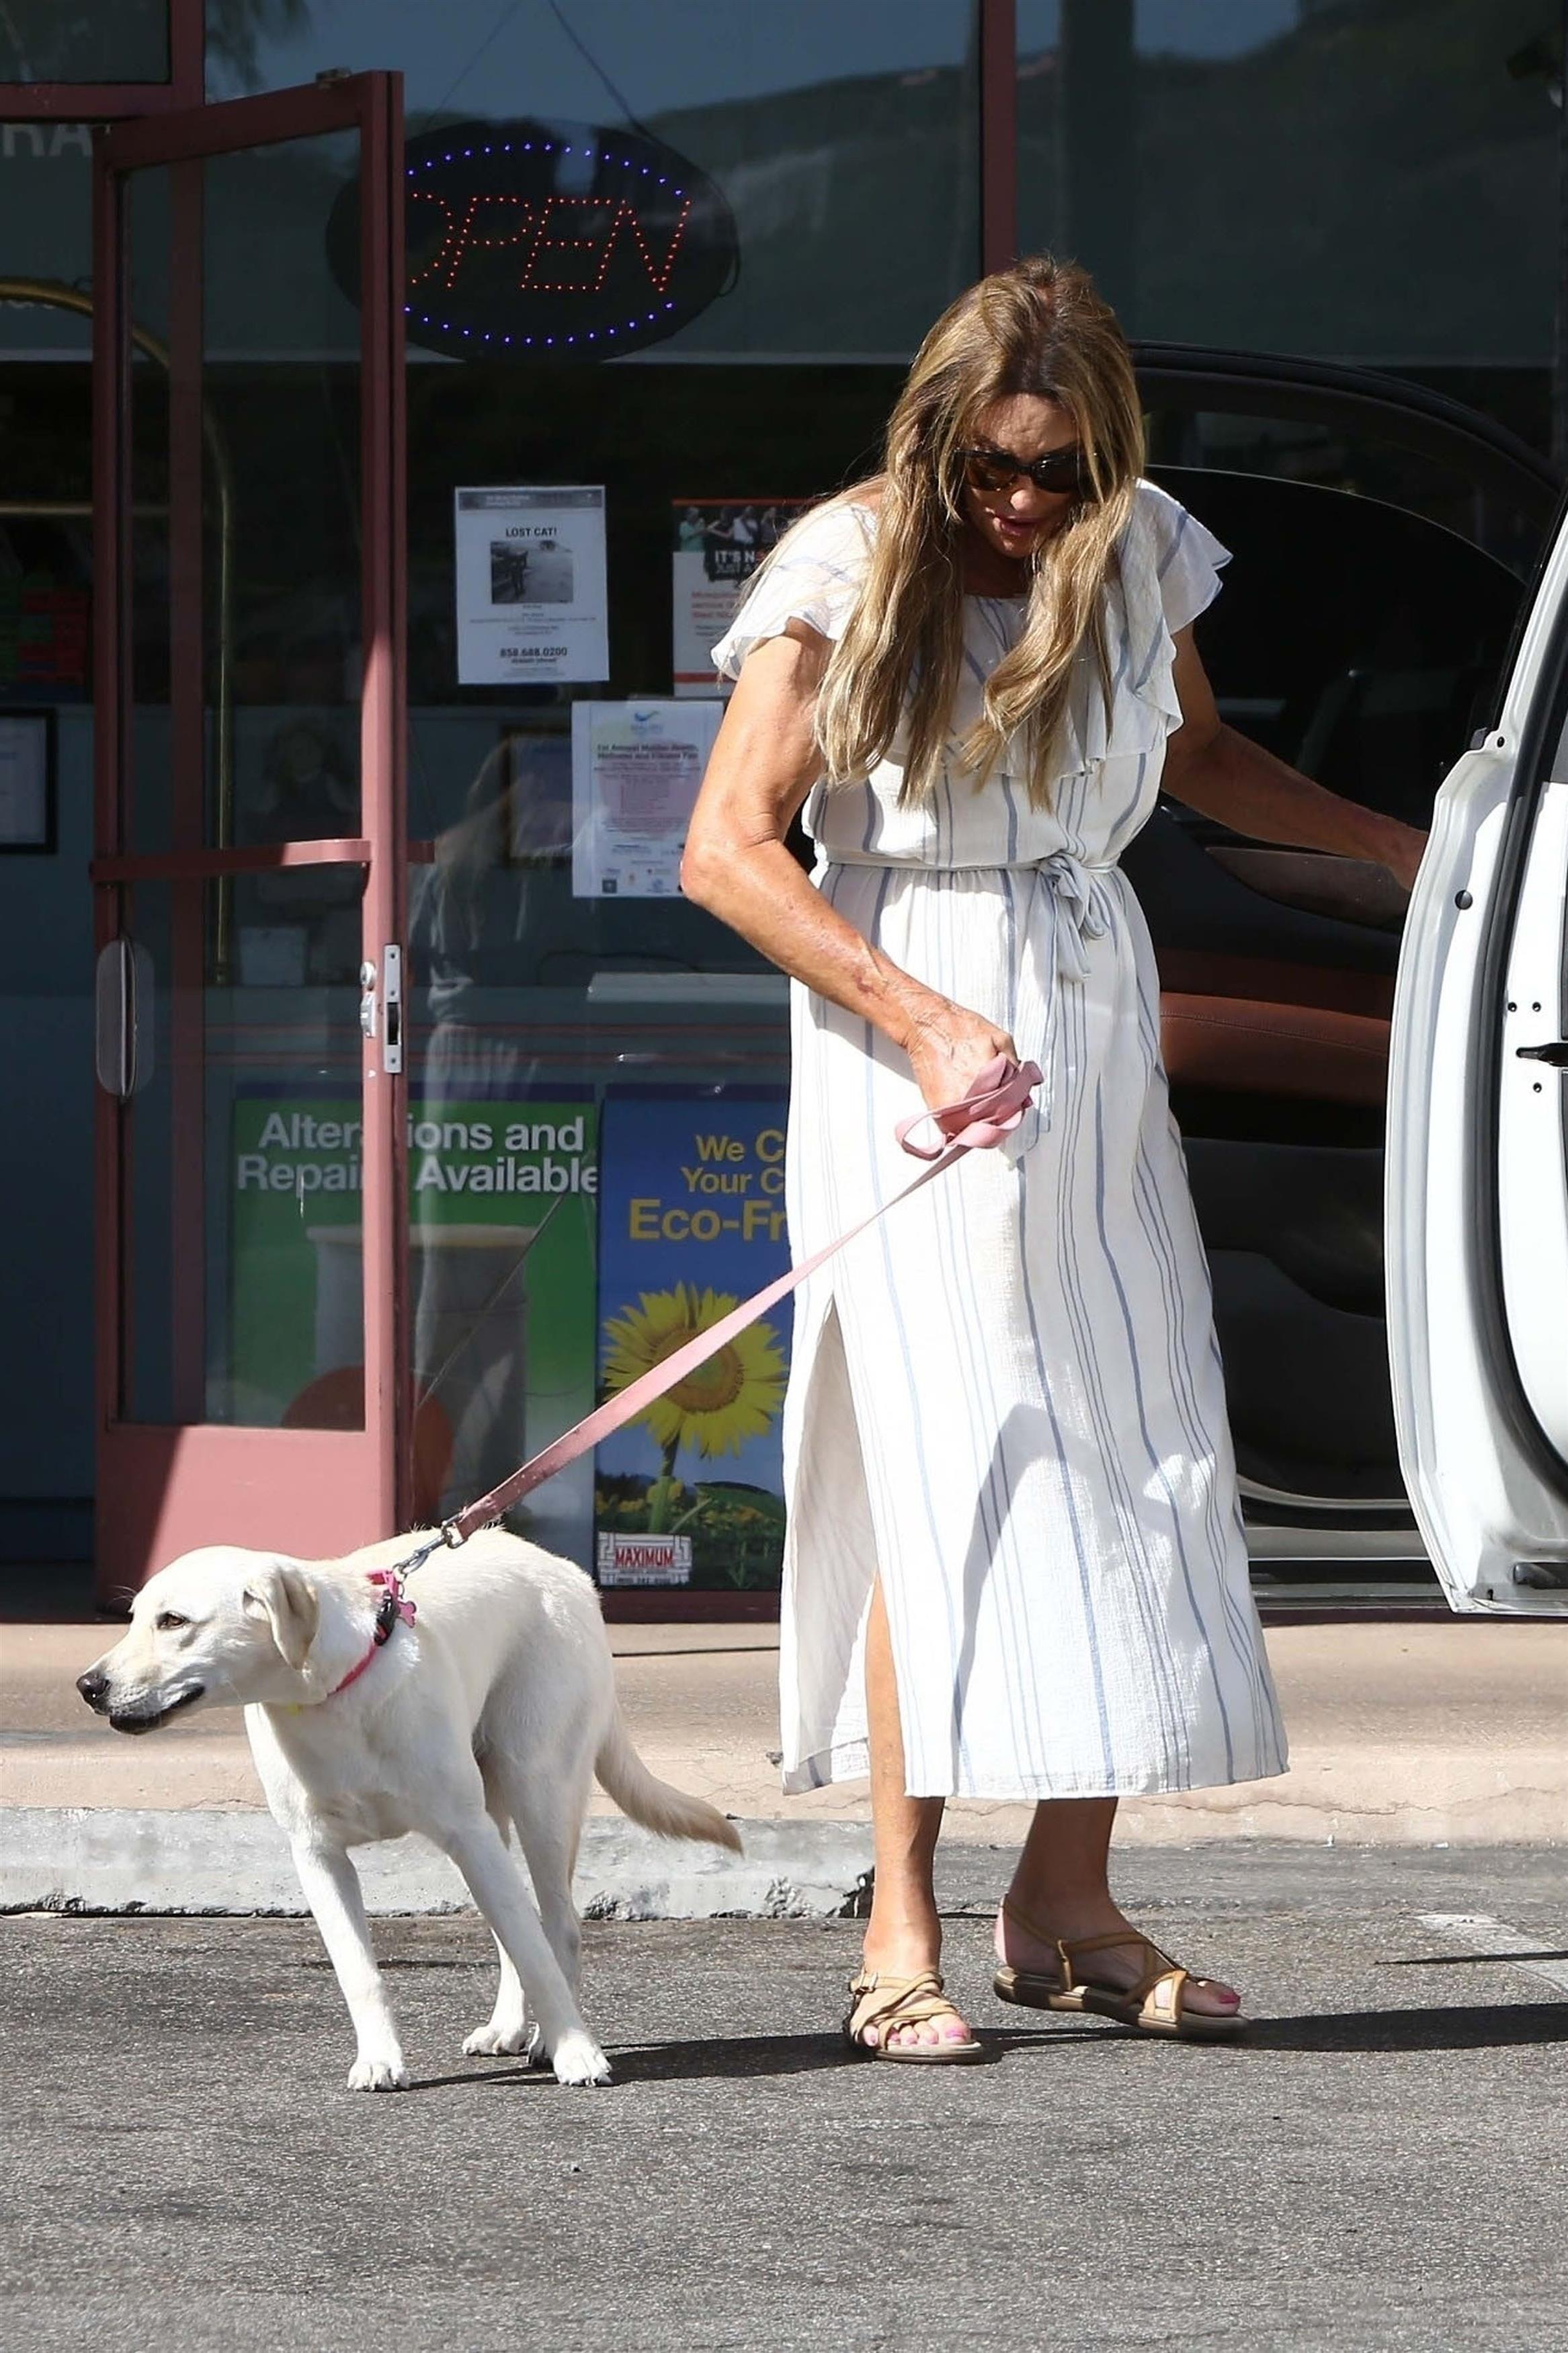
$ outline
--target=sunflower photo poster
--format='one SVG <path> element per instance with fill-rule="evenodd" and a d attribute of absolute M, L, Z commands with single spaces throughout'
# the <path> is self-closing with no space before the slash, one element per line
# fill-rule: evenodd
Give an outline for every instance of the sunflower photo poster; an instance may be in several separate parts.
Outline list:
<path fill-rule="evenodd" d="M 601 1396 L 612 1396 L 787 1267 L 783 1192 L 785 1095 L 776 1089 L 611 1090 L 604 1108 L 599 1208 L 599 1380 Z M 777 1586 L 782 1569 L 784 1515 L 780 1423 L 789 1350 L 790 1310 L 786 1302 L 741 1335 L 597 1450 L 595 1474 L 595 1562 L 600 1583 L 750 1588 Z"/>

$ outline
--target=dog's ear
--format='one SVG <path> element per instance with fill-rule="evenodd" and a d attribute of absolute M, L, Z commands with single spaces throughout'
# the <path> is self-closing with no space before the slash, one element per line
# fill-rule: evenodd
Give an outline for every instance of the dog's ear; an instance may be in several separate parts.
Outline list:
<path fill-rule="evenodd" d="M 320 1612 L 319 1595 L 305 1571 L 298 1567 L 274 1561 L 247 1583 L 242 1604 L 247 1617 L 267 1621 L 277 1649 L 288 1666 L 297 1670 L 304 1667 L 318 1630 Z"/>

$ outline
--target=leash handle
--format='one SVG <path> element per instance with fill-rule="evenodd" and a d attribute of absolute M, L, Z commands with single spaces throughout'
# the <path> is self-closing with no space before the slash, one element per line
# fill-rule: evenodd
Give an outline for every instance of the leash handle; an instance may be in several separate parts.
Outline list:
<path fill-rule="evenodd" d="M 1017 1128 L 1043 1076 L 1035 1062 L 1019 1065 L 998 1054 L 979 1071 L 963 1101 L 942 1108 L 923 1110 L 898 1123 L 894 1134 L 904 1151 L 921 1160 L 936 1161 L 947 1146 L 957 1142 L 967 1150 L 991 1148 Z M 941 1139 L 933 1144 L 914 1142 L 913 1134 L 928 1123 L 934 1123 Z"/>
<path fill-rule="evenodd" d="M 805 1261 L 773 1281 L 597 1408 L 494 1488 L 444 1522 L 420 1553 L 421 1562 L 440 1542 L 455 1548 L 515 1502 L 622 1428 L 801 1284 L 858 1235 L 973 1150 L 991 1148 L 1017 1127 L 1043 1077 L 1037 1063 L 1015 1064 L 1000 1055 L 979 1073 L 963 1102 L 900 1121 L 895 1133 L 904 1151 L 928 1164 L 909 1186 Z M 910 1141 L 911 1134 L 927 1120 L 934 1120 L 945 1141 L 931 1147 Z"/>

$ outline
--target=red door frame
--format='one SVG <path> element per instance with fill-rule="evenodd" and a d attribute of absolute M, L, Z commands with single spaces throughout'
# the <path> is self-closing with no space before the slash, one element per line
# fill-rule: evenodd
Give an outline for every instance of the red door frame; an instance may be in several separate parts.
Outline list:
<path fill-rule="evenodd" d="M 406 931 L 402 87 L 399 75 L 374 73 L 183 112 L 149 115 L 98 132 L 95 143 L 94 480 L 95 573 L 100 586 L 95 642 L 95 943 L 99 951 L 121 934 L 124 885 L 208 879 L 282 866 L 340 862 L 363 866 L 363 955 L 381 971 L 387 945 L 403 945 Z M 171 575 L 174 644 L 201 645 L 200 188 L 193 166 L 210 157 L 345 129 L 361 140 L 362 580 L 361 837 L 244 849 L 202 842 L 202 663 L 175 658 L 171 735 L 175 772 L 174 831 L 168 851 L 145 856 L 130 850 L 130 327 L 125 261 L 125 174 L 153 165 L 170 166 L 174 195 L 171 332 Z M 197 1171 L 171 1203 L 186 1280 L 175 1295 L 175 1409 L 190 1418 L 166 1426 L 124 1420 L 127 1109 L 100 1089 L 97 1101 L 97 1581 L 100 1599 L 121 1594 L 174 1553 L 204 1541 L 250 1543 L 323 1556 L 395 1530 L 410 1514 L 412 1389 L 407 1353 L 406 1077 L 384 1067 L 382 1021 L 362 1044 L 364 1427 L 353 1432 L 239 1428 L 200 1420 L 202 1032 L 204 994 L 200 941 L 175 929 L 171 1080 L 178 1166 Z"/>

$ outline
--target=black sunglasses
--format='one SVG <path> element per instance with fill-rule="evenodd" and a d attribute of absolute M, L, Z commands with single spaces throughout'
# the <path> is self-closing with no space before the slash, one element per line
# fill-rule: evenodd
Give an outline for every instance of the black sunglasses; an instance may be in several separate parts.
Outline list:
<path fill-rule="evenodd" d="M 1037 490 L 1050 493 L 1068 493 L 1083 499 L 1095 496 L 1086 452 L 1078 444 L 1050 453 L 1032 463 L 1005 451 L 990 448 L 971 448 L 961 451 L 965 481 L 974 490 L 989 496 L 1010 489 L 1019 479 L 1027 479 Z"/>

